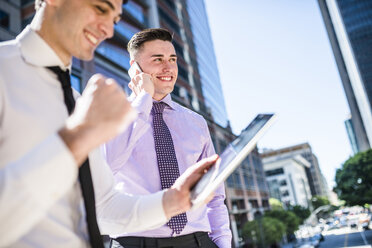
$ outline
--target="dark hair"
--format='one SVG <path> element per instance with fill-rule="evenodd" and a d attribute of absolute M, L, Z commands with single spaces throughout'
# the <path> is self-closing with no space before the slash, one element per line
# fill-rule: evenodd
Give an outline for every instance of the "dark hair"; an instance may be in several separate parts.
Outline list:
<path fill-rule="evenodd" d="M 146 29 L 136 33 L 133 36 L 128 43 L 127 48 L 128 52 L 130 53 L 131 57 L 135 55 L 143 46 L 144 43 L 150 41 L 156 40 L 160 40 L 172 42 L 173 37 L 171 33 L 167 30 L 162 28 L 153 28 L 149 29 Z"/>

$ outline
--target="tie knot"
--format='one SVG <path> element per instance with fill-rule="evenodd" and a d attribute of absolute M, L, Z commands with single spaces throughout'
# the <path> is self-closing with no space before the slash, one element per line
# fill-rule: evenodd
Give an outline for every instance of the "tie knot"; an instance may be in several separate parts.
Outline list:
<path fill-rule="evenodd" d="M 152 112 L 155 114 L 162 114 L 165 107 L 166 107 L 166 103 L 162 102 L 158 102 L 160 103 L 153 103 Z"/>
<path fill-rule="evenodd" d="M 67 69 L 66 71 L 62 70 L 59 66 L 51 66 L 46 68 L 50 70 L 57 75 L 57 77 L 61 83 L 62 85 L 62 87 L 71 87 L 70 78 L 69 70 Z"/>

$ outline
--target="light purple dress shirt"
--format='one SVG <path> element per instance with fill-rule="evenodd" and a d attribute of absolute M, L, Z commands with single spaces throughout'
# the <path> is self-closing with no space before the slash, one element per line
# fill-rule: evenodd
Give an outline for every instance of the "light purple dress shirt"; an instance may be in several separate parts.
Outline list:
<path fill-rule="evenodd" d="M 153 100 L 149 94 L 144 92 L 132 100 L 132 105 L 138 110 L 138 118 L 127 130 L 105 145 L 105 151 L 107 160 L 113 172 L 118 184 L 117 187 L 121 188 L 128 193 L 143 195 L 153 193 L 161 190 L 161 186 L 154 143 L 151 108 Z M 163 117 L 171 133 L 173 141 L 180 172 L 181 174 L 190 166 L 202 159 L 215 154 L 214 148 L 211 139 L 206 121 L 202 116 L 172 101 L 171 96 L 167 95 L 162 101 L 169 105 L 164 109 Z M 188 223 L 179 235 L 184 235 L 199 231 L 209 232 L 210 237 L 220 248 L 231 247 L 231 232 L 229 228 L 229 218 L 227 209 L 224 203 L 225 195 L 223 184 L 216 191 L 213 199 L 208 205 L 192 211 L 187 212 Z M 123 233 L 121 236 L 166 237 L 171 237 L 172 231 L 166 224 L 161 227 L 153 230 L 135 233 Z"/>

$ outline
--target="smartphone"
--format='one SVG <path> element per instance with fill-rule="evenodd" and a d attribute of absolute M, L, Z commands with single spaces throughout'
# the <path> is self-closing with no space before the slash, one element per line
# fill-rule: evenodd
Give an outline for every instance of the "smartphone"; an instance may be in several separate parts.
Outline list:
<path fill-rule="evenodd" d="M 128 73 L 130 77 L 131 78 L 132 78 L 136 75 L 137 71 L 142 72 L 142 70 L 137 62 L 134 62 L 131 66 L 128 71 Z"/>

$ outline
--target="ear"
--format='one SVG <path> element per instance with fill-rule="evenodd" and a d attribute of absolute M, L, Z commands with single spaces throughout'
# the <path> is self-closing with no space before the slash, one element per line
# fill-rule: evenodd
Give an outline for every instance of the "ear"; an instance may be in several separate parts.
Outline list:
<path fill-rule="evenodd" d="M 130 65 L 131 67 L 134 62 L 135 62 L 134 59 L 131 59 L 130 61 Z"/>

